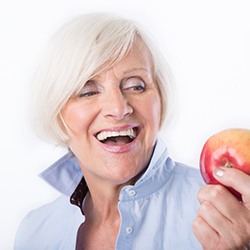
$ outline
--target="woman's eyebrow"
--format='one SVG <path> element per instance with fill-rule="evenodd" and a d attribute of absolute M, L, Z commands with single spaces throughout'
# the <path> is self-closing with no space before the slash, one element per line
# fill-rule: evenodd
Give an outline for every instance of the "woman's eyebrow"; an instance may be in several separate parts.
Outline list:
<path fill-rule="evenodd" d="M 137 67 L 139 68 L 132 68 L 124 71 L 122 74 L 125 75 L 133 73 L 137 73 L 138 71 L 142 71 L 148 75 L 151 73 L 150 69 L 142 67 Z M 99 80 L 101 78 L 100 75 L 95 75 L 94 77 L 88 80 L 85 84 L 92 84 Z"/>
<path fill-rule="evenodd" d="M 138 71 L 147 71 L 145 72 L 150 73 L 149 69 L 145 68 L 141 68 L 143 67 L 139 68 L 133 68 L 125 71 L 122 73 L 127 74 L 132 73 Z"/>

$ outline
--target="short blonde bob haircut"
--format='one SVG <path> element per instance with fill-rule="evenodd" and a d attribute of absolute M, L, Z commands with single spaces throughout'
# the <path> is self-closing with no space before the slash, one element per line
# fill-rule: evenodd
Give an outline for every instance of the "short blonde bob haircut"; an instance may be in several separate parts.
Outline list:
<path fill-rule="evenodd" d="M 36 131 L 44 139 L 46 139 L 58 145 L 67 146 L 69 138 L 66 131 L 61 115 L 61 111 L 69 99 L 78 93 L 86 82 L 94 76 L 106 70 L 125 57 L 133 45 L 135 38 L 139 38 L 147 47 L 152 58 L 154 73 L 154 77 L 159 93 L 161 100 L 161 126 L 166 116 L 166 110 L 169 109 L 170 91 L 170 73 L 167 64 L 161 54 L 140 26 L 133 21 L 122 18 L 113 14 L 105 13 L 93 13 L 82 15 L 65 24 L 62 28 L 57 31 L 50 41 L 41 64 L 39 66 L 34 78 L 32 90 L 32 122 Z"/>

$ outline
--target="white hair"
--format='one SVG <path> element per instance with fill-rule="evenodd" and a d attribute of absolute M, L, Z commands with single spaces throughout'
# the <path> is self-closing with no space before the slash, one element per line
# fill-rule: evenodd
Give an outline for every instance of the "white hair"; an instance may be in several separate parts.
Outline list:
<path fill-rule="evenodd" d="M 133 45 L 135 38 L 139 38 L 147 47 L 152 58 L 154 73 L 154 78 L 156 82 L 161 99 L 162 111 L 162 123 L 166 114 L 166 109 L 169 109 L 170 93 L 170 73 L 165 60 L 140 26 L 133 21 L 122 18 L 112 14 L 104 13 L 94 13 L 79 16 L 66 24 L 56 32 L 49 43 L 47 50 L 34 78 L 32 94 L 32 120 L 35 129 L 41 137 L 57 144 L 66 146 L 69 139 L 65 129 L 65 125 L 60 114 L 62 109 L 70 98 L 80 91 L 84 84 L 95 75 L 100 73 L 125 57 Z"/>

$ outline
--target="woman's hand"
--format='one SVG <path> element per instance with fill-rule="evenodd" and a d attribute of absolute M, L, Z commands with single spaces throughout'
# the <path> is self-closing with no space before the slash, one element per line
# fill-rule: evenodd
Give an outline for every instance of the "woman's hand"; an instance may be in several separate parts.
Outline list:
<path fill-rule="evenodd" d="M 215 178 L 225 185 L 233 188 L 242 194 L 242 203 L 237 200 L 226 188 L 221 185 L 206 185 L 201 188 L 198 194 L 198 199 L 200 203 L 200 206 L 198 214 L 193 224 L 193 231 L 204 249 L 209 250 L 218 250 L 241 249 L 250 249 L 250 176 L 234 168 L 220 168 L 215 171 L 214 176 Z"/>

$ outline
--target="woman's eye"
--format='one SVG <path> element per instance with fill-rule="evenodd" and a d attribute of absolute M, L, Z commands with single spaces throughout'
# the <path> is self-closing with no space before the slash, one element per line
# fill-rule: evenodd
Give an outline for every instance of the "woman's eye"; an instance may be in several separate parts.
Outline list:
<path fill-rule="evenodd" d="M 144 82 L 139 78 L 130 78 L 125 81 L 124 81 L 122 85 L 122 89 L 126 91 L 138 92 L 141 93 L 139 92 L 144 92 L 146 88 L 146 86 Z"/>
<path fill-rule="evenodd" d="M 136 91 L 144 91 L 145 87 L 141 85 L 136 85 L 138 86 L 133 86 L 132 89 Z"/>
<path fill-rule="evenodd" d="M 79 95 L 77 95 L 81 98 L 82 97 L 90 97 L 95 95 L 99 93 L 100 92 L 98 86 L 96 86 L 96 84 L 91 83 L 93 82 L 87 82 L 84 86 L 79 93 Z"/>
<path fill-rule="evenodd" d="M 80 92 L 79 97 L 88 97 L 98 94 L 98 92 L 96 91 L 89 91 L 87 92 Z"/>

